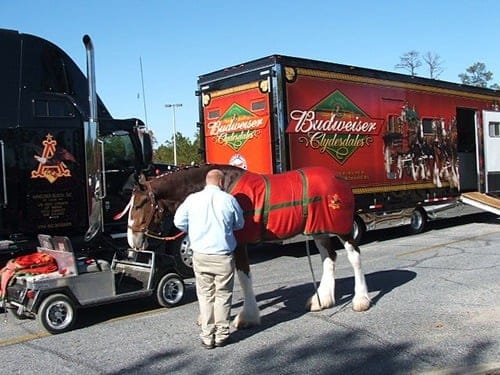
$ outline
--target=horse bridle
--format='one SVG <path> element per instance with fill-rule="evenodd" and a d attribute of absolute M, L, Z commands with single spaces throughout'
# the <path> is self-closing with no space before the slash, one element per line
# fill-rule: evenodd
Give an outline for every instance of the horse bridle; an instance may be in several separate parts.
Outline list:
<path fill-rule="evenodd" d="M 181 231 L 173 236 L 162 236 L 161 233 L 157 233 L 150 230 L 149 228 L 154 219 L 155 215 L 157 212 L 161 215 L 163 215 L 164 208 L 160 207 L 150 184 L 146 181 L 147 193 L 152 209 L 146 220 L 144 225 L 142 228 L 136 229 L 129 225 L 128 227 L 134 231 L 143 232 L 145 236 L 156 239 L 168 241 L 169 240 L 174 240 L 184 235 L 185 233 Z"/>

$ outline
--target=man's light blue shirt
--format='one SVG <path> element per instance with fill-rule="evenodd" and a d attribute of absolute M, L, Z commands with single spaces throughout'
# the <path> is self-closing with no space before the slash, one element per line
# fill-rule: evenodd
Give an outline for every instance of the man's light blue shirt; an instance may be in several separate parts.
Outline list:
<path fill-rule="evenodd" d="M 174 225 L 181 230 L 188 233 L 192 250 L 195 252 L 207 254 L 227 254 L 232 252 L 236 246 L 236 240 L 233 231 L 243 228 L 244 223 L 243 212 L 235 198 L 231 195 L 223 191 L 217 185 L 206 185 L 202 191 L 196 193 L 190 194 L 178 208 L 174 217 Z"/>

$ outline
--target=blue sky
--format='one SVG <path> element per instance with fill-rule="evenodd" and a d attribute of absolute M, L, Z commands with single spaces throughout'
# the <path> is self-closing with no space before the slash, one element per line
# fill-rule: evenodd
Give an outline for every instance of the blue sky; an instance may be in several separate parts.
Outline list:
<path fill-rule="evenodd" d="M 90 34 L 95 46 L 97 91 L 115 118 L 138 117 L 145 120 L 160 144 L 173 136 L 172 110 L 164 107 L 165 103 L 183 103 L 176 111 L 176 127 L 183 135 L 193 138 L 198 120 L 197 81 L 199 75 L 269 55 L 280 54 L 403 73 L 395 67 L 403 53 L 413 50 L 438 54 L 443 62 L 444 71 L 439 78 L 446 81 L 459 82 L 458 75 L 476 62 L 483 62 L 494 75 L 492 81 L 500 84 L 500 0 L 337 1 L 317 0 L 300 1 L 262 0 L 245 1 L 141 0 L 31 1 L 23 0 L 11 1 L 3 0 L 0 4 L 0 27 L 40 36 L 58 45 L 70 55 L 85 73 L 85 53 L 82 41 L 83 34 Z M 141 79 L 140 60 L 142 65 L 146 104 L 145 112 Z M 417 73 L 427 77 L 427 72 L 422 66 Z"/>

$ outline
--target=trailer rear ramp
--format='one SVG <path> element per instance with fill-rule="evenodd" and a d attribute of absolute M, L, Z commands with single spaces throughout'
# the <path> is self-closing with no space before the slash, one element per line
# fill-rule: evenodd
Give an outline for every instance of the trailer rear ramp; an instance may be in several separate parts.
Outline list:
<path fill-rule="evenodd" d="M 483 210 L 488 211 L 500 216 L 500 198 L 495 196 L 484 193 L 476 192 L 468 192 L 462 194 L 460 198 L 463 203 L 476 207 Z"/>

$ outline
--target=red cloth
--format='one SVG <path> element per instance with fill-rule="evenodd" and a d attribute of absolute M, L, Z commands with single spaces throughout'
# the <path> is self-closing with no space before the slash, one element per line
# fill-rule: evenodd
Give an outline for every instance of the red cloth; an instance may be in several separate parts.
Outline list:
<path fill-rule="evenodd" d="M 6 297 L 6 290 L 10 280 L 17 274 L 40 274 L 53 272 L 57 270 L 58 266 L 55 258 L 48 254 L 38 252 L 18 257 L 9 261 L 5 267 L 0 270 L 0 297 Z"/>
<path fill-rule="evenodd" d="M 245 213 L 245 224 L 244 229 L 234 232 L 238 241 L 248 243 L 270 240 L 282 240 L 298 234 L 318 234 L 322 233 L 347 234 L 352 230 L 354 205 L 354 198 L 351 188 L 346 181 L 338 177 L 329 169 L 321 167 L 311 167 L 274 175 L 263 175 L 247 172 L 236 182 L 230 193 L 235 196 Z"/>

